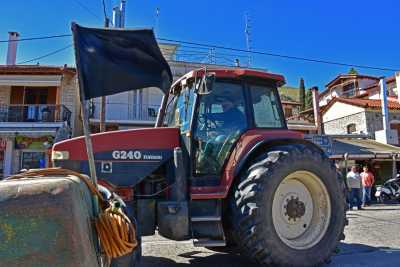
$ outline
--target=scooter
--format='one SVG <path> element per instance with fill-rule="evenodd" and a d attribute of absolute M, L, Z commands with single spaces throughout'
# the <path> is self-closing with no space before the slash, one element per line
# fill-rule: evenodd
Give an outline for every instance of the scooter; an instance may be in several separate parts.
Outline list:
<path fill-rule="evenodd" d="M 400 174 L 397 174 L 396 178 L 393 178 L 388 180 L 381 186 L 377 186 L 376 189 L 375 196 L 377 199 L 378 203 L 386 203 L 391 200 L 395 200 L 400 202 Z"/>

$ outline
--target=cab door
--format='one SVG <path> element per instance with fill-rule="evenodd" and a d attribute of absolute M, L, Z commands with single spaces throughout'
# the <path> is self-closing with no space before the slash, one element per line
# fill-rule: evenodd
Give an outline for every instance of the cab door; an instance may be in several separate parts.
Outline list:
<path fill-rule="evenodd" d="M 223 80 L 216 80 L 211 90 L 206 94 L 198 94 L 196 102 L 196 109 L 192 129 L 193 134 L 192 141 L 192 185 L 197 186 L 212 186 L 219 185 L 223 167 L 230 154 L 233 147 L 241 135 L 248 127 L 248 122 L 249 112 L 246 106 L 244 85 L 241 81 Z"/>

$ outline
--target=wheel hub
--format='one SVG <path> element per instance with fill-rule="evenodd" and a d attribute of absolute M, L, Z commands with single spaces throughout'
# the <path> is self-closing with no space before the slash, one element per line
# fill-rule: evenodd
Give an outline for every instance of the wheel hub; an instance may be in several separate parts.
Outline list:
<path fill-rule="evenodd" d="M 306 208 L 304 202 L 300 201 L 298 197 L 291 196 L 291 198 L 290 199 L 286 199 L 286 203 L 287 203 L 284 207 L 286 210 L 285 214 L 286 216 L 287 214 L 289 222 L 291 220 L 295 221 L 300 218 L 303 217 L 306 211 Z"/>

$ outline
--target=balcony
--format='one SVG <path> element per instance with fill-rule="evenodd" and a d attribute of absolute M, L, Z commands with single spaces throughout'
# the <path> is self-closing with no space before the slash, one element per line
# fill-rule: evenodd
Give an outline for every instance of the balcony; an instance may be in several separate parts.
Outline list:
<path fill-rule="evenodd" d="M 158 110 L 161 105 L 134 105 L 123 103 L 107 103 L 106 108 L 106 121 L 129 121 L 136 122 L 140 121 L 147 122 L 155 122 L 157 117 Z M 100 105 L 97 104 L 88 109 L 91 110 L 91 118 L 96 119 L 100 119 Z"/>
<path fill-rule="evenodd" d="M 45 104 L 34 105 L 26 104 L 16 104 L 4 105 L 0 104 L 0 122 L 48 122 L 67 122 L 68 125 L 70 125 L 71 116 L 71 112 L 68 108 L 63 105 Z"/>

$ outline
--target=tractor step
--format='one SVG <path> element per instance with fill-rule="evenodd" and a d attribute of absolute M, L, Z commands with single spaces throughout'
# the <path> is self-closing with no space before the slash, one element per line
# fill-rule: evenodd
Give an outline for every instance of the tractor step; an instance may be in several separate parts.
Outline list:
<path fill-rule="evenodd" d="M 221 221 L 221 217 L 219 216 L 199 216 L 197 217 L 191 217 L 191 222 L 217 222 Z"/>
<path fill-rule="evenodd" d="M 213 200 L 191 200 L 191 216 L 190 220 L 191 224 L 192 238 L 197 241 L 194 241 L 194 245 L 199 247 L 206 246 L 225 246 L 225 236 L 222 223 L 221 201 L 212 199 Z"/>
<path fill-rule="evenodd" d="M 217 240 L 206 239 L 202 240 L 195 240 L 193 241 L 193 245 L 196 247 L 222 247 L 226 246 L 226 242 L 223 240 Z"/>

